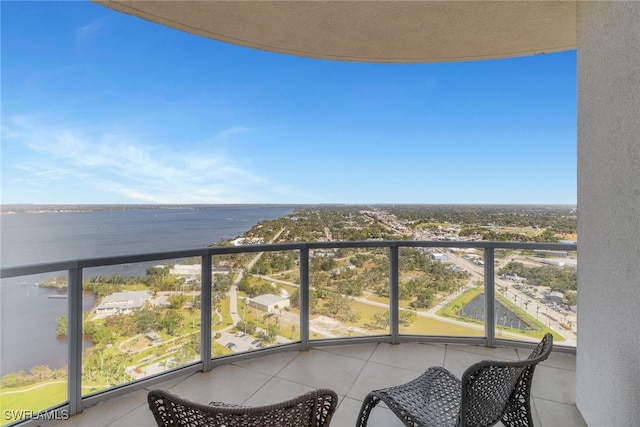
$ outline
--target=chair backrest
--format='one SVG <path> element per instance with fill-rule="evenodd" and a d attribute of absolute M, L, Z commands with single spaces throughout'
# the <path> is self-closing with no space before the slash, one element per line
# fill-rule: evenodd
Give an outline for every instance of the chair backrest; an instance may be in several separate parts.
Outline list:
<path fill-rule="evenodd" d="M 338 398 L 334 391 L 327 389 L 318 389 L 286 401 L 270 405 L 250 407 L 212 403 L 208 405 L 192 402 L 164 390 L 155 389 L 148 392 L 148 403 L 158 425 L 163 426 L 181 427 L 210 426 L 237 426 L 260 427 L 283 426 L 302 426 L 317 427 L 328 426 L 337 404 Z"/>
<path fill-rule="evenodd" d="M 461 427 L 479 426 L 480 427 L 493 425 L 500 420 L 508 406 L 513 399 L 529 399 L 532 379 L 535 366 L 549 356 L 553 343 L 553 336 L 547 333 L 526 360 L 517 362 L 485 361 L 479 362 L 469 367 L 462 376 L 462 388 L 461 409 L 459 423 Z"/>

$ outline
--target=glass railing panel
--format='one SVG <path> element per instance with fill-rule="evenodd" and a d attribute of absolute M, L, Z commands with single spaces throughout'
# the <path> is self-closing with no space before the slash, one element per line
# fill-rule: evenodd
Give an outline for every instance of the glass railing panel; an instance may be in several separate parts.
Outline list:
<path fill-rule="evenodd" d="M 400 334 L 443 336 L 484 336 L 484 306 L 481 300 L 484 294 L 484 254 L 481 249 L 453 248 L 399 248 L 399 328 Z"/>
<path fill-rule="evenodd" d="M 248 258 L 246 253 L 239 256 L 213 256 L 214 272 L 212 282 L 212 294 L 214 302 L 212 317 L 213 328 L 212 353 L 214 357 L 229 354 L 251 351 L 287 343 L 300 341 L 299 251 L 294 250 L 252 253 Z"/>
<path fill-rule="evenodd" d="M 380 335 L 389 334 L 389 248 L 340 248 L 338 249 L 318 249 L 310 251 L 309 281 L 310 285 L 310 339 L 316 339 Z"/>
<path fill-rule="evenodd" d="M 68 276 L 67 270 L 45 274 L 24 276 L 2 279 L 0 283 L 0 341 L 0 371 L 1 375 L 0 394 L 0 410 L 2 414 L 0 425 L 10 424 L 21 419 L 37 417 L 39 411 L 60 405 L 68 400 L 67 387 L 68 343 L 67 344 Z M 90 305 L 90 297 L 84 304 L 86 310 Z"/>
<path fill-rule="evenodd" d="M 504 260 L 496 266 L 496 307 L 502 311 L 496 317 L 496 338 L 537 341 L 547 332 L 553 332 L 555 344 L 576 347 L 577 321 L 577 253 L 573 251 L 541 250 L 512 250 Z M 506 308 L 502 310 L 497 303 Z"/>
<path fill-rule="evenodd" d="M 95 300 L 93 306 L 83 317 L 83 332 L 91 344 L 82 351 L 82 394 L 87 395 L 197 362 L 200 358 L 200 266 L 189 260 L 169 261 L 160 261 L 149 263 L 84 269 L 83 292 Z"/>

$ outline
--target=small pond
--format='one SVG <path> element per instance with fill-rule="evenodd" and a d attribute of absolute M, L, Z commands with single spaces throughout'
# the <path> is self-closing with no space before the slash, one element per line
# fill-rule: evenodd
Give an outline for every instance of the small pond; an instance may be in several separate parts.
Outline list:
<path fill-rule="evenodd" d="M 495 304 L 495 317 L 497 325 L 519 330 L 526 331 L 531 330 L 530 326 L 498 301 L 496 299 Z M 485 294 L 480 294 L 472 300 L 457 313 L 459 316 L 477 319 L 477 320 L 484 321 L 485 300 Z"/>

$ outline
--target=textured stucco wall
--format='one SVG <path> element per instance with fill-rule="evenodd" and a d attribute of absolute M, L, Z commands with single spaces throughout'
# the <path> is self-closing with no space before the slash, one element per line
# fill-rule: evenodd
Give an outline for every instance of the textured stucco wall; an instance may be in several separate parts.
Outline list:
<path fill-rule="evenodd" d="M 577 406 L 590 427 L 639 425 L 640 421 L 640 1 L 622 2 L 578 2 L 577 64 L 578 70 L 578 232 L 579 238 L 578 297 Z"/>

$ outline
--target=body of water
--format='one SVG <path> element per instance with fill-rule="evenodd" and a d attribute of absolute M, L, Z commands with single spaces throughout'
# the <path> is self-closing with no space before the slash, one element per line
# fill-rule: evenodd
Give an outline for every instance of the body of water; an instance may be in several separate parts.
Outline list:
<path fill-rule="evenodd" d="M 495 317 L 497 325 L 525 331 L 530 330 L 529 326 L 511 311 L 497 300 L 495 302 Z M 485 302 L 485 294 L 483 293 L 477 296 L 458 312 L 458 315 L 465 317 L 470 317 L 484 322 Z"/>
<path fill-rule="evenodd" d="M 289 207 L 252 206 L 234 207 L 226 207 L 112 210 L 81 212 L 0 215 L 0 259 L 3 267 L 86 258 L 199 248 L 240 236 L 260 221 L 282 217 L 294 211 Z M 53 275 L 41 275 L 3 279 L 0 284 L 0 375 L 21 370 L 27 371 L 33 366 L 45 364 L 58 369 L 67 364 L 67 345 L 65 340 L 56 337 L 57 318 L 67 312 L 68 299 L 55 297 L 66 295 L 66 289 L 46 288 L 35 285 Z M 88 270 L 84 276 L 116 272 L 131 276 L 145 274 L 146 264 Z M 93 305 L 93 296 L 89 295 L 83 299 L 83 308 L 88 311 Z M 60 275 L 68 274 L 64 270 Z"/>

